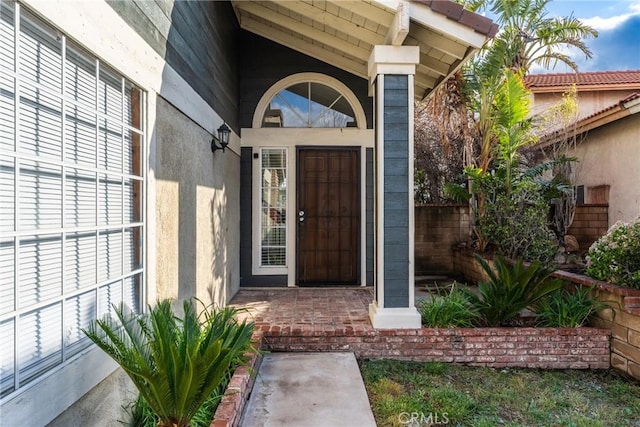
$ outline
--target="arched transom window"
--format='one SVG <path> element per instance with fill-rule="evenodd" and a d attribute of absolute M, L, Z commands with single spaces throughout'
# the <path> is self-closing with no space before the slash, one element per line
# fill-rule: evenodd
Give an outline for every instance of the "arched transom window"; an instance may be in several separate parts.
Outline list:
<path fill-rule="evenodd" d="M 303 81 L 290 85 L 276 93 L 271 99 L 262 119 L 262 127 L 311 128 L 334 128 L 357 127 L 356 115 L 352 106 L 345 96 L 334 88 L 323 83 L 311 81 Z"/>

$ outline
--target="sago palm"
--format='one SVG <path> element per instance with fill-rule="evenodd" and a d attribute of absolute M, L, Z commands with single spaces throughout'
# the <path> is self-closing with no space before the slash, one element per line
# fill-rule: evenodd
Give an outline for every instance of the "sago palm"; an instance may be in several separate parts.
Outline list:
<path fill-rule="evenodd" d="M 116 319 L 108 317 L 95 322 L 85 331 L 86 335 L 122 367 L 158 418 L 160 427 L 187 427 L 195 413 L 205 400 L 219 385 L 233 360 L 239 357 L 249 348 L 253 325 L 235 322 L 233 315 L 234 310 L 227 308 L 209 313 L 201 319 L 191 301 L 185 301 L 183 307 L 184 315 L 181 320 L 173 313 L 170 300 L 162 300 L 146 314 L 136 315 L 122 306 L 115 309 Z"/>
<path fill-rule="evenodd" d="M 476 256 L 477 261 L 488 276 L 488 281 L 479 283 L 478 288 L 479 295 L 466 289 L 470 301 L 483 319 L 487 326 L 501 326 L 507 324 L 524 309 L 534 304 L 550 293 L 555 291 L 563 286 L 562 281 L 551 277 L 555 269 L 545 267 L 539 262 L 533 262 L 529 266 L 525 266 L 522 260 L 517 260 L 512 263 L 499 256 L 495 256 L 492 268 L 482 257 Z"/>

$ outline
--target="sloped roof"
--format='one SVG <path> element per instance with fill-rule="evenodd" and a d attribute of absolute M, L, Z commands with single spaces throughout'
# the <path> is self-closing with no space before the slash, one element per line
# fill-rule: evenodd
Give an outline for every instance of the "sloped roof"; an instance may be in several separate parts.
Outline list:
<path fill-rule="evenodd" d="M 624 108 L 624 105 L 628 103 L 633 100 L 640 99 L 640 92 L 635 92 L 630 95 L 617 102 L 594 113 L 581 119 L 581 122 L 586 122 L 593 118 L 600 116 L 612 110 L 619 108 Z"/>
<path fill-rule="evenodd" d="M 498 27 L 489 19 L 465 10 L 461 5 L 448 0 L 324 0 L 320 1 L 302 0 L 231 0 L 242 28 L 361 77 L 368 78 L 368 61 L 374 46 L 387 44 L 420 46 L 420 62 L 417 66 L 414 81 L 416 99 L 423 98 L 471 57 L 476 50 L 497 33 Z"/>
<path fill-rule="evenodd" d="M 559 90 L 564 90 L 573 84 L 576 84 L 578 90 L 583 90 L 590 89 L 594 90 L 619 89 L 632 89 L 636 88 L 640 89 L 640 70 L 632 70 L 630 71 L 611 71 L 568 73 L 536 74 L 530 74 L 525 77 L 525 82 L 528 88 L 533 92 L 541 92 Z"/>
<path fill-rule="evenodd" d="M 588 116 L 581 119 L 577 122 L 573 133 L 576 135 L 589 131 L 626 117 L 633 114 L 640 112 L 640 92 L 635 92 L 620 100 Z M 539 146 L 546 146 L 555 142 L 561 133 L 557 130 L 553 130 L 548 133 L 540 137 Z"/>

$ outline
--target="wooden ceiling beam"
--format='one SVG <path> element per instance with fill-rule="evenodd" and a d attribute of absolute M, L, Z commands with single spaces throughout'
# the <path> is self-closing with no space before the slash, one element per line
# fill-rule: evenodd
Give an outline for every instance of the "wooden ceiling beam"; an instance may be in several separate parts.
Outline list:
<path fill-rule="evenodd" d="M 291 36 L 274 27 L 268 25 L 251 18 L 245 18 L 243 15 L 243 22 L 242 27 L 247 30 L 288 47 L 304 54 L 332 65 L 363 78 L 367 78 L 367 66 L 365 61 L 361 63 L 357 61 L 327 50 L 296 37 Z"/>
<path fill-rule="evenodd" d="M 394 16 L 394 13 L 386 10 L 378 5 L 366 1 L 360 0 L 355 1 L 351 0 L 327 0 L 327 3 L 334 4 L 338 7 L 348 10 L 354 14 L 371 21 L 376 22 L 388 28 L 390 26 Z"/>
<path fill-rule="evenodd" d="M 395 46 L 401 46 L 409 33 L 410 27 L 410 5 L 406 2 L 399 2 L 398 9 L 389 27 L 386 35 L 384 44 L 388 45 L 389 44 Z"/>
<path fill-rule="evenodd" d="M 340 39 L 320 30 L 303 23 L 293 18 L 286 16 L 275 11 L 258 3 L 245 1 L 239 4 L 239 8 L 250 15 L 264 19 L 298 34 L 315 40 L 343 53 L 354 57 L 361 60 L 366 61 L 370 55 L 370 51 L 353 44 L 345 40 Z M 243 17 L 241 17 L 241 26 Z"/>
<path fill-rule="evenodd" d="M 357 25 L 352 22 L 332 14 L 323 9 L 315 7 L 311 4 L 299 0 L 297 1 L 292 1 L 272 2 L 281 8 L 286 9 L 304 16 L 325 26 L 352 36 L 372 45 L 381 44 L 384 40 L 384 36 Z"/>
<path fill-rule="evenodd" d="M 417 24 L 412 26 L 410 36 L 414 39 L 421 45 L 438 50 L 442 52 L 450 55 L 458 59 L 462 59 L 465 55 L 467 47 L 460 44 L 451 39 L 447 38 Z"/>

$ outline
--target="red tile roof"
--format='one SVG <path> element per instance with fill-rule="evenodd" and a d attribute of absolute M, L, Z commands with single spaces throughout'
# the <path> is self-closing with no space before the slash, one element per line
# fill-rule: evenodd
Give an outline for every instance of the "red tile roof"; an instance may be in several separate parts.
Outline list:
<path fill-rule="evenodd" d="M 413 0 L 413 1 L 427 5 L 435 12 L 445 15 L 446 17 L 472 29 L 479 33 L 493 38 L 497 33 L 499 29 L 498 25 L 490 19 L 478 14 L 466 10 L 462 5 L 449 0 Z"/>
<path fill-rule="evenodd" d="M 622 86 L 629 85 L 633 86 L 640 85 L 640 70 L 633 70 L 631 71 L 609 71 L 593 72 L 571 73 L 539 74 L 533 74 L 525 76 L 525 82 L 530 89 L 535 92 L 535 88 L 567 87 L 574 83 L 578 86 Z"/>

